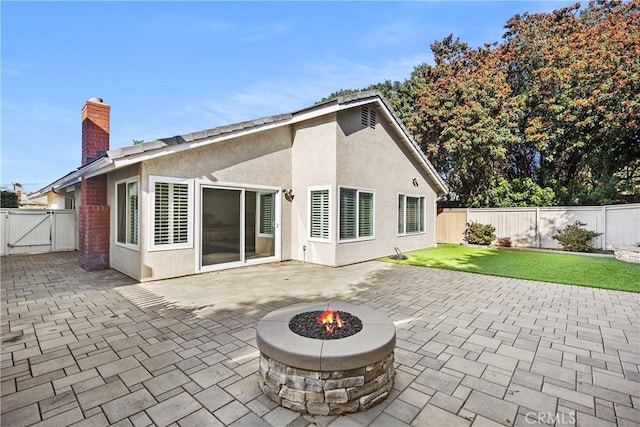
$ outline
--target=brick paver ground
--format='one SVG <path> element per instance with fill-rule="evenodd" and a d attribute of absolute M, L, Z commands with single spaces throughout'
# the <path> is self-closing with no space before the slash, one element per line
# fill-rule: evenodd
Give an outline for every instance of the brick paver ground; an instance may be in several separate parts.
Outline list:
<path fill-rule="evenodd" d="M 1 426 L 51 425 L 118 426 L 259 426 L 263 425 L 374 426 L 527 426 L 535 424 L 593 426 L 640 426 L 640 300 L 636 294 L 373 262 L 337 269 L 290 262 L 232 270 L 141 285 L 115 271 L 85 272 L 77 266 L 76 253 L 2 257 L 2 303 Z M 363 304 L 386 313 L 397 324 L 397 375 L 392 393 L 384 402 L 365 412 L 339 417 L 305 417 L 276 405 L 263 396 L 257 386 L 256 322 L 269 311 L 292 303 L 332 298 Z"/>

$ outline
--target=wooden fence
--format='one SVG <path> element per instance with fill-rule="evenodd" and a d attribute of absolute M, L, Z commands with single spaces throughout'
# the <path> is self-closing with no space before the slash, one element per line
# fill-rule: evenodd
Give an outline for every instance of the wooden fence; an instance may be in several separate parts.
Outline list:
<path fill-rule="evenodd" d="M 598 249 L 612 250 L 615 244 L 634 245 L 640 241 L 640 204 L 629 204 L 591 207 L 574 206 L 568 207 L 521 208 L 448 208 L 439 210 L 437 220 L 437 239 L 439 243 L 462 243 L 467 222 L 473 221 L 484 224 L 492 224 L 496 229 L 496 237 L 509 237 L 513 245 L 544 248 L 560 248 L 559 243 L 551 237 L 558 231 L 577 220 L 587 224 L 585 228 L 604 234 L 594 239 L 593 246 Z"/>
<path fill-rule="evenodd" d="M 76 237 L 75 210 L 47 210 L 25 209 L 12 209 L 2 208 L 0 212 L 0 255 L 23 254 L 63 251 L 73 251 L 76 247 Z"/>

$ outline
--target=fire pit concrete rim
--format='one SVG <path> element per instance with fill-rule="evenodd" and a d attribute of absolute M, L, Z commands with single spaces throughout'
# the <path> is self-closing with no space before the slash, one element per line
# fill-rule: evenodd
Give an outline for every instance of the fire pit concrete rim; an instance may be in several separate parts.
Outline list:
<path fill-rule="evenodd" d="M 375 363 L 389 355 L 395 349 L 396 333 L 395 326 L 386 316 L 367 307 L 338 301 L 298 304 L 282 308 L 267 315 L 258 323 L 256 332 L 257 344 L 261 352 L 271 358 L 293 367 L 313 371 L 331 371 L 355 369 Z M 364 328 L 358 333 L 349 337 L 335 340 L 322 340 L 303 337 L 291 331 L 288 325 L 292 317 L 300 313 L 310 311 L 322 311 L 329 307 L 338 311 L 345 311 L 361 319 Z"/>

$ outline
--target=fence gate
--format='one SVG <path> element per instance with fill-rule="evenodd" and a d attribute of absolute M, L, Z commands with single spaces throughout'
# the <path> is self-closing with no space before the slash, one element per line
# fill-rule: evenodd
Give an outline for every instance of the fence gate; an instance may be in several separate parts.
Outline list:
<path fill-rule="evenodd" d="M 37 210 L 15 209 L 1 209 L 0 216 L 1 255 L 24 254 L 75 250 L 75 210 Z"/>

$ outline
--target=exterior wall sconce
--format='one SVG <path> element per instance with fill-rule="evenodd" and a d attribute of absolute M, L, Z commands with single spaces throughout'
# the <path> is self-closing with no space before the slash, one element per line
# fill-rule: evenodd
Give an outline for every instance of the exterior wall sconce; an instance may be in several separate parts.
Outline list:
<path fill-rule="evenodd" d="M 290 202 L 292 202 L 295 196 L 292 189 L 285 189 L 283 193 L 286 200 Z"/>
<path fill-rule="evenodd" d="M 414 177 L 412 181 L 413 185 L 416 187 L 420 186 L 419 185 L 417 178 Z"/>

